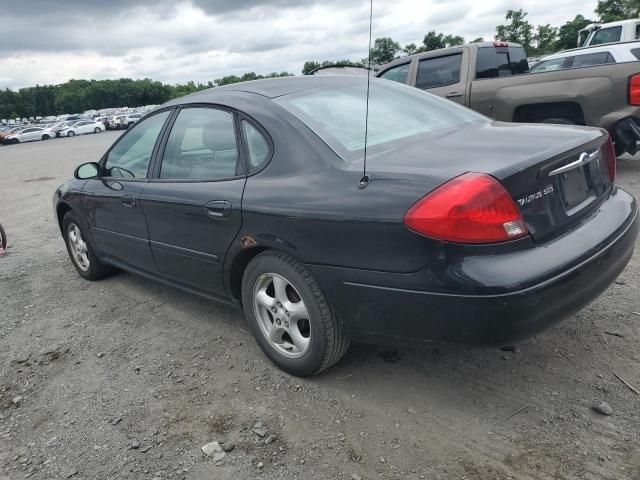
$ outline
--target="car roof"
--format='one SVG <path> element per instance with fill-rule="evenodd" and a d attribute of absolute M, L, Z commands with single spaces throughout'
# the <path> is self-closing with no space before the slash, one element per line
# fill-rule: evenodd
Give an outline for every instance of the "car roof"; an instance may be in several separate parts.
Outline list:
<path fill-rule="evenodd" d="M 274 98 L 298 92 L 320 88 L 333 88 L 354 85 L 366 84 L 367 76 L 350 76 L 340 75 L 328 76 L 295 76 L 249 81 L 204 90 L 169 101 L 165 106 L 178 105 L 187 101 L 192 103 L 198 101 L 205 103 L 211 102 L 215 103 L 216 97 L 227 92 L 240 92 L 260 95 L 269 98 Z"/>

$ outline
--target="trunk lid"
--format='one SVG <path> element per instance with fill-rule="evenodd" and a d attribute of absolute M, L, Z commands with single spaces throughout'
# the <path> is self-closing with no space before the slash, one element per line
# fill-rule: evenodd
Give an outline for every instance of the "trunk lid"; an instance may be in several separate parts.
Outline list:
<path fill-rule="evenodd" d="M 467 172 L 487 173 L 498 179 L 517 203 L 533 239 L 538 242 L 562 233 L 595 210 L 604 198 L 610 194 L 613 181 L 609 177 L 606 155 L 608 136 L 603 130 L 583 127 L 534 124 L 490 123 L 469 125 L 455 130 L 434 132 L 418 141 L 376 153 L 368 157 L 367 170 L 373 180 L 398 178 L 418 180 L 435 179 L 435 187 Z"/>

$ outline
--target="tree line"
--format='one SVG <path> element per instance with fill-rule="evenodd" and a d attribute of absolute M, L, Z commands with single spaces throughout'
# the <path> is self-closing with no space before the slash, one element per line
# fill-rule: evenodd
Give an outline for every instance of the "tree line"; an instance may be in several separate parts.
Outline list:
<path fill-rule="evenodd" d="M 579 15 L 559 26 L 545 25 L 535 25 L 527 20 L 528 12 L 522 9 L 507 11 L 504 24 L 496 26 L 495 39 L 518 43 L 523 46 L 528 56 L 538 56 L 576 47 L 578 34 L 581 29 L 596 21 Z M 413 43 L 403 46 L 389 37 L 377 38 L 370 52 L 371 65 L 382 65 L 390 62 L 399 57 L 463 44 L 467 42 L 462 36 L 442 33 L 432 29 L 426 33 L 420 46 Z M 594 12 L 597 16 L 597 21 L 603 23 L 639 17 L 640 13 L 640 0 L 600 0 Z M 369 58 L 358 61 L 343 60 L 338 62 L 322 61 L 305 61 L 302 74 L 308 74 L 318 68 L 332 64 L 360 66 L 367 66 Z M 469 43 L 484 42 L 483 38 L 479 37 L 468 41 Z"/>
<path fill-rule="evenodd" d="M 116 80 L 72 80 L 59 85 L 48 85 L 23 88 L 17 91 L 7 89 L 0 92 L 0 119 L 46 116 L 123 106 L 134 107 L 163 103 L 171 99 L 208 88 L 250 80 L 288 76 L 294 74 L 284 72 L 262 75 L 250 72 L 239 76 L 231 75 L 202 84 L 192 82 L 176 85 L 165 84 L 151 79 L 135 80 L 124 78 Z M 522 9 L 507 11 L 504 24 L 497 25 L 495 35 L 497 39 L 520 43 L 530 57 L 575 47 L 579 30 L 596 21 L 579 16 L 556 27 L 549 24 L 536 26 L 527 20 L 528 13 Z M 462 36 L 442 33 L 432 30 L 426 33 L 420 46 L 413 43 L 403 46 L 389 37 L 377 38 L 370 52 L 372 65 L 381 65 L 401 56 L 463 44 L 467 41 Z M 640 0 L 600 0 L 594 12 L 601 23 L 638 17 L 640 10 Z M 306 61 L 301 72 L 306 75 L 318 68 L 331 65 L 352 66 L 367 66 L 369 58 L 359 60 L 319 61 Z M 483 42 L 484 38 L 475 38 L 469 42 Z"/>
<path fill-rule="evenodd" d="M 293 75 L 287 72 L 273 73 L 266 75 L 249 72 L 240 76 L 230 75 L 205 83 L 189 82 L 185 84 L 171 85 L 149 79 L 135 80 L 124 78 L 113 80 L 73 80 L 57 85 L 38 85 L 13 91 L 9 89 L 0 90 L 0 119 L 11 119 L 66 114 L 117 107 L 137 107 L 147 105 L 162 104 L 169 100 L 205 89 L 244 81 Z"/>

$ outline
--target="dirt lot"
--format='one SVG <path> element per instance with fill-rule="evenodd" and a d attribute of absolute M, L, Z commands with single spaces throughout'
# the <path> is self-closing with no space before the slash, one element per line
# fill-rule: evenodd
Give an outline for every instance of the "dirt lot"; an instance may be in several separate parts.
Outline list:
<path fill-rule="evenodd" d="M 82 280 L 70 264 L 52 213 L 51 198 L 55 187 L 69 177 L 78 163 L 97 159 L 117 134 L 108 133 L 0 148 L 0 219 L 9 234 L 11 247 L 0 261 L 0 478 L 72 479 L 360 479 L 386 478 L 431 479 L 640 479 L 640 397 L 614 376 L 615 372 L 640 389 L 640 252 L 635 255 L 626 271 L 597 302 L 564 323 L 522 344 L 513 352 L 430 345 L 402 350 L 356 345 L 338 365 L 320 377 L 304 380 L 284 375 L 263 357 L 238 312 L 124 273 L 94 284 Z M 619 161 L 619 184 L 640 196 L 640 159 L 626 159 Z M 212 440 L 236 445 L 220 462 L 202 454 L 201 447 Z M 594 402 L 607 401 L 614 413 L 607 417 L 590 409 Z"/>

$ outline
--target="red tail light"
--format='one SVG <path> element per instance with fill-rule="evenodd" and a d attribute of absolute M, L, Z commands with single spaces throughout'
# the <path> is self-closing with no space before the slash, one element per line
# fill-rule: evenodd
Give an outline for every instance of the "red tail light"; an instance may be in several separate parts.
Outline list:
<path fill-rule="evenodd" d="M 629 105 L 640 106 L 640 74 L 636 74 L 629 78 Z"/>
<path fill-rule="evenodd" d="M 616 164 L 617 160 L 616 157 L 615 148 L 610 137 L 607 142 L 603 145 L 602 150 L 603 155 L 607 165 L 609 177 L 613 183 L 616 177 Z"/>
<path fill-rule="evenodd" d="M 518 208 L 512 198 L 500 183 L 489 175 L 477 173 L 467 173 L 444 184 L 420 200 L 408 210 L 404 218 L 405 225 L 414 231 L 433 238 L 459 243 L 468 243 L 472 244 L 502 242 L 526 236 L 528 232 L 524 221 Z"/>

